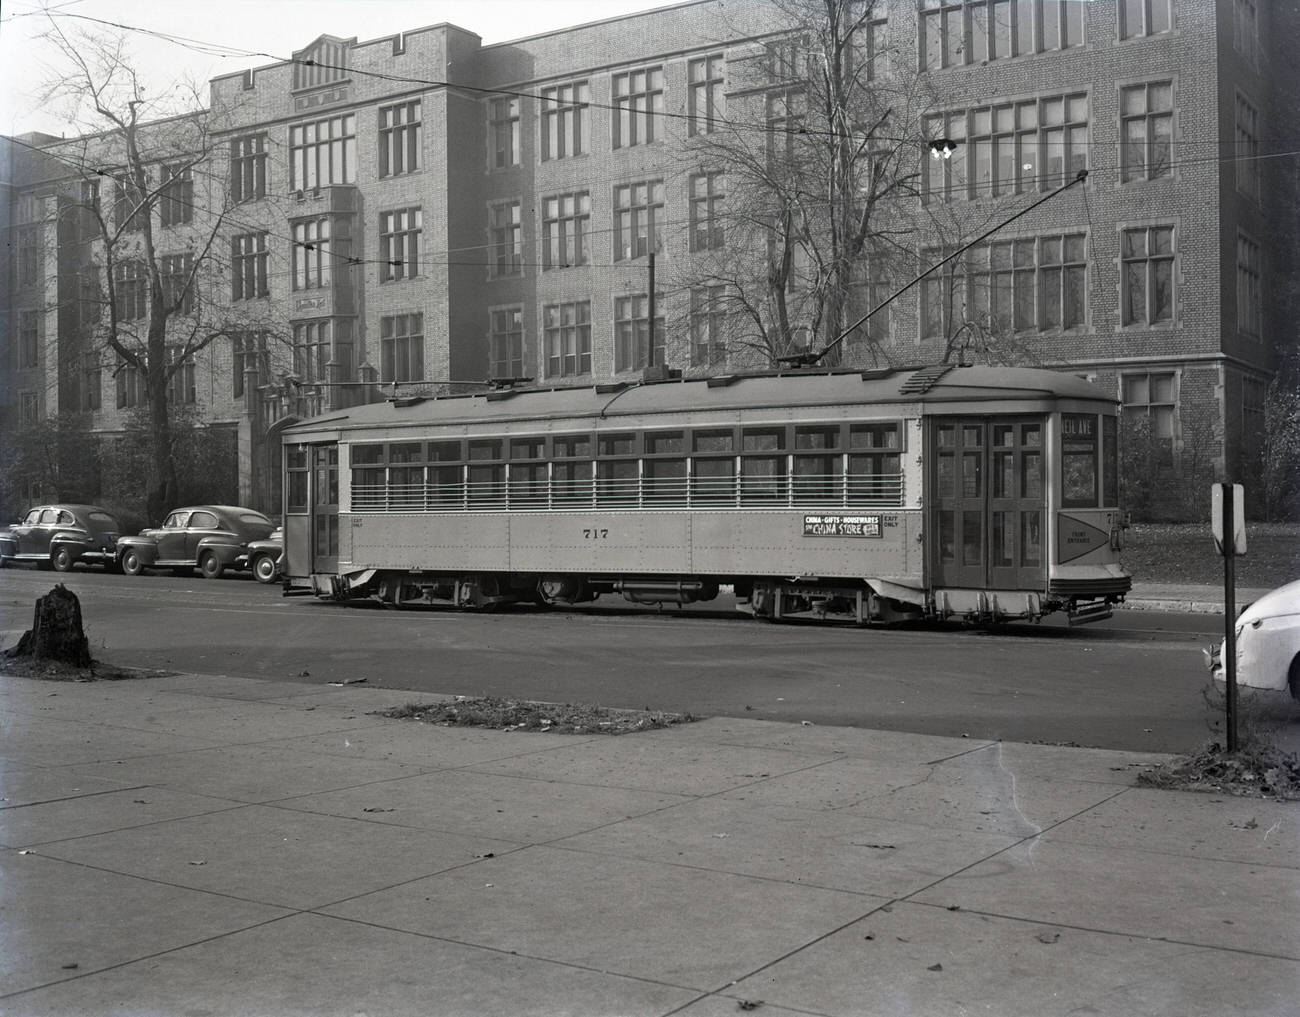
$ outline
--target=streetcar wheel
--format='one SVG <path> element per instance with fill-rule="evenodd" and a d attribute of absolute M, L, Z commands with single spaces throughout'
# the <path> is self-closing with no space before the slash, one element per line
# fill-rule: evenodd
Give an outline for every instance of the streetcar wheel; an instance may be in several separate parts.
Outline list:
<path fill-rule="evenodd" d="M 51 563 L 54 570 L 60 572 L 68 572 L 72 570 L 74 562 L 73 556 L 69 548 L 65 545 L 60 545 L 51 553 Z"/>
<path fill-rule="evenodd" d="M 121 568 L 124 573 L 131 576 L 140 576 L 143 570 L 143 566 L 136 551 L 128 549 L 123 554 L 121 558 Z"/>
<path fill-rule="evenodd" d="M 224 565 L 214 553 L 208 552 L 203 555 L 198 564 L 199 570 L 203 579 L 217 579 L 221 577 L 224 572 Z"/>
<path fill-rule="evenodd" d="M 269 555 L 263 554 L 257 556 L 252 563 L 252 572 L 255 578 L 259 583 L 268 584 L 273 583 L 277 577 L 278 569 L 277 562 Z"/>

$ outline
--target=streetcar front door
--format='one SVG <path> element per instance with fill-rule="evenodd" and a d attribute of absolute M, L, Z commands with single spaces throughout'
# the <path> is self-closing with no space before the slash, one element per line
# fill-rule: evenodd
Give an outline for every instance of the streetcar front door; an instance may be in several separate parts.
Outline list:
<path fill-rule="evenodd" d="M 339 552 L 339 505 L 338 444 L 312 445 L 310 470 L 312 487 L 311 520 L 312 573 L 333 573 L 337 571 Z"/>
<path fill-rule="evenodd" d="M 1043 544 L 1045 513 L 1044 419 L 1040 418 L 939 418 L 930 422 L 930 517 L 928 528 L 932 536 L 930 558 L 934 586 L 980 589 L 1043 589 L 1046 584 L 1046 563 Z"/>

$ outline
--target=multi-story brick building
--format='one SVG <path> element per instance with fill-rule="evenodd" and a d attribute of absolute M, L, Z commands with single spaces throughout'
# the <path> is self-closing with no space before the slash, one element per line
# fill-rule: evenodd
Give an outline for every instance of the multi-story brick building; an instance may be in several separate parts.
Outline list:
<path fill-rule="evenodd" d="M 713 323 L 680 267 L 693 253 L 725 245 L 726 167 L 701 161 L 692 141 L 717 121 L 754 114 L 755 69 L 789 27 L 763 0 L 699 0 L 488 47 L 467 30 L 446 24 L 361 41 L 322 36 L 287 61 L 213 79 L 203 122 L 213 153 L 170 185 L 175 202 L 160 235 L 182 260 L 217 212 L 223 214 L 212 272 L 199 273 L 197 304 L 233 323 L 179 372 L 169 395 L 233 434 L 241 463 L 229 497 L 278 511 L 278 428 L 288 419 L 393 392 L 392 386 L 524 377 L 546 384 L 599 383 L 659 366 L 694 373 L 753 363 L 713 347 Z M 917 194 L 899 214 L 913 216 L 914 262 L 888 276 L 896 287 L 990 225 L 1004 227 L 890 302 L 872 324 L 887 361 L 914 364 L 951 356 L 954 336 L 976 320 L 1018 358 L 1085 374 L 1115 393 L 1175 474 L 1240 477 L 1262 418 L 1263 396 L 1280 348 L 1294 344 L 1299 70 L 1297 4 L 1251 0 L 893 0 L 879 3 L 871 38 L 931 96 L 916 131 Z M 112 436 L 142 396 L 132 372 L 104 359 L 91 339 L 98 306 L 78 297 L 95 243 L 68 211 L 85 201 L 85 167 L 113 161 L 105 138 L 57 139 L 34 135 L 0 140 L 4 184 L 3 401 L 18 420 L 82 412 L 91 429 Z M 1025 207 L 1084 170 L 1088 179 L 1026 214 Z M 936 160 L 925 139 L 953 141 L 949 158 Z M 932 225 L 964 223 L 956 240 Z M 157 138 L 176 128 L 174 121 L 146 127 Z"/>

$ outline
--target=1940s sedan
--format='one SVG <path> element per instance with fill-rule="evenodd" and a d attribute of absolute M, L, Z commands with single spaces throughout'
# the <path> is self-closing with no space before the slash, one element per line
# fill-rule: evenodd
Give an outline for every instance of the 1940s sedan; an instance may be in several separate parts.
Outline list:
<path fill-rule="evenodd" d="M 104 565 L 112 569 L 117 566 L 116 542 L 122 529 L 117 518 L 100 506 L 81 504 L 54 504 L 32 507 L 23 519 L 0 532 L 0 566 L 12 562 L 30 562 L 62 572 L 70 571 L 77 562 Z"/>
<path fill-rule="evenodd" d="M 274 523 L 261 513 L 243 507 L 220 505 L 202 505 L 175 509 L 166 518 L 161 527 L 143 530 L 139 535 L 119 538 L 117 542 L 117 556 L 121 569 L 129 575 L 139 575 L 146 568 L 156 567 L 183 570 L 197 568 L 204 578 L 217 579 L 228 569 L 247 570 L 250 564 L 249 543 L 267 539 L 275 528 Z"/>

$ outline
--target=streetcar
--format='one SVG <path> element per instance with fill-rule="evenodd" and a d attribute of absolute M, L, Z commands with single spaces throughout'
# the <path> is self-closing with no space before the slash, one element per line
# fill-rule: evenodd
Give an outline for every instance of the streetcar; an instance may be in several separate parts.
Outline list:
<path fill-rule="evenodd" d="M 1124 518 L 1117 499 L 1117 402 L 1083 378 L 1041 369 L 941 365 L 883 371 L 809 370 L 542 389 L 505 387 L 472 395 L 395 397 L 289 425 L 284 432 L 284 589 L 338 601 L 372 600 L 390 606 L 445 605 L 485 611 L 511 604 L 574 605 L 613 595 L 638 604 L 685 604 L 710 600 L 729 587 L 739 609 L 763 619 L 839 619 L 864 624 L 935 618 L 986 624 L 1064 612 L 1072 623 L 1106 618 L 1132 585 L 1119 559 Z"/>

